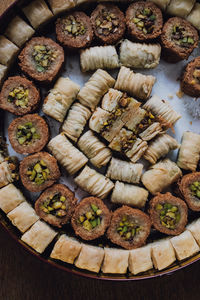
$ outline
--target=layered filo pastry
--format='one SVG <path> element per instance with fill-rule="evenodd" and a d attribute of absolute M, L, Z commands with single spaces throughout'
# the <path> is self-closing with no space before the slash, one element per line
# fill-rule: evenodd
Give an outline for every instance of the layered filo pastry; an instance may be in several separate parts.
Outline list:
<path fill-rule="evenodd" d="M 0 163 L 0 188 L 5 186 L 8 184 L 18 180 L 19 179 L 18 168 L 18 160 L 14 157 L 6 157 L 5 160 Z"/>
<path fill-rule="evenodd" d="M 101 69 L 98 69 L 90 78 L 88 82 L 83 86 L 77 96 L 77 98 L 81 103 L 82 104 L 88 107 L 93 111 L 96 107 L 104 94 L 115 84 L 115 79 L 112 77 L 105 71 Z"/>
<path fill-rule="evenodd" d="M 0 35 L 0 64 L 7 66 L 10 66 L 13 62 L 19 50 L 19 48 L 13 43 L 8 39 L 2 35 Z"/>
<path fill-rule="evenodd" d="M 107 178 L 103 175 L 99 173 L 87 166 L 85 166 L 83 170 L 81 172 L 75 179 L 75 183 L 82 189 L 86 191 L 90 194 L 94 196 L 96 196 L 102 199 L 106 198 L 107 196 L 113 188 L 114 186 L 113 182 L 109 179 Z"/>
<path fill-rule="evenodd" d="M 153 263 L 151 257 L 151 244 L 135 249 L 131 250 L 129 256 L 129 269 L 131 273 L 135 275 L 139 273 L 147 271 L 153 268 Z"/>
<path fill-rule="evenodd" d="M 195 4 L 192 10 L 188 16 L 186 18 L 191 24 L 199 30 L 200 30 L 200 3 L 195 3 Z"/>
<path fill-rule="evenodd" d="M 198 245 L 200 246 L 200 219 L 198 219 L 194 221 L 188 225 L 187 225 L 186 229 L 190 231 L 195 239 Z"/>
<path fill-rule="evenodd" d="M 142 175 L 143 165 L 138 163 L 136 164 L 115 158 L 113 157 L 110 162 L 106 175 L 106 177 L 111 178 L 109 179 L 121 181 L 129 183 L 139 183 Z"/>
<path fill-rule="evenodd" d="M 44 113 L 50 116 L 60 122 L 63 122 L 66 114 L 71 105 L 75 99 L 80 89 L 79 85 L 73 82 L 73 81 L 68 78 L 60 77 L 45 99 L 44 101 L 43 108 L 42 108 Z"/>
<path fill-rule="evenodd" d="M 160 44 L 146 44 L 134 43 L 126 39 L 121 43 L 120 50 L 120 62 L 123 66 L 131 68 L 142 69 L 149 69 L 157 67 L 159 63 L 160 59 L 161 52 L 161 48 Z"/>
<path fill-rule="evenodd" d="M 150 169 L 146 171 L 143 175 L 141 180 L 142 180 L 143 185 L 154 195 L 157 193 L 162 191 L 173 183 L 177 181 L 182 175 L 182 173 L 180 169 L 177 165 L 177 164 L 166 158 L 166 159 L 160 161 L 154 165 L 150 167 Z"/>
<path fill-rule="evenodd" d="M 4 80 L 6 76 L 8 71 L 8 67 L 1 64 L 0 65 L 0 88 L 1 86 L 2 85 Z"/>
<path fill-rule="evenodd" d="M 118 274 L 125 274 L 127 271 L 128 267 L 129 251 L 127 250 L 112 248 L 104 248 L 104 252 L 105 254 L 103 262 L 101 269 L 103 273 Z"/>
<path fill-rule="evenodd" d="M 4 187 L 0 189 L 0 207 L 6 214 L 13 210 L 14 209 L 23 202 L 27 201 L 26 200 L 21 191 L 17 188 L 11 183 Z"/>
<path fill-rule="evenodd" d="M 152 243 L 151 248 L 152 258 L 154 266 L 157 270 L 162 270 L 166 268 L 172 264 L 176 259 L 175 252 L 171 243 L 169 239 L 163 239 Z"/>
<path fill-rule="evenodd" d="M 153 4 L 154 3 L 164 11 L 165 9 L 166 11 L 166 9 L 169 4 L 171 0 L 152 0 Z"/>
<path fill-rule="evenodd" d="M 62 130 L 69 138 L 75 142 L 77 142 L 77 141 L 81 134 L 87 122 L 91 115 L 91 111 L 86 107 L 79 103 L 74 103 L 76 104 L 73 104 L 69 111 L 68 115 L 62 126 Z"/>
<path fill-rule="evenodd" d="M 62 12 L 69 10 L 74 7 L 76 3 L 75 2 L 77 1 L 71 0 L 48 0 L 50 6 L 52 11 L 53 11 L 53 14 L 56 15 Z"/>
<path fill-rule="evenodd" d="M 90 159 L 90 161 L 95 167 L 100 168 L 106 165 L 110 160 L 112 156 L 111 150 L 102 142 L 95 135 L 91 130 L 89 130 L 81 136 L 78 142 L 78 146 L 83 153 Z"/>
<path fill-rule="evenodd" d="M 58 161 L 67 171 L 70 175 L 74 174 L 78 171 L 86 164 L 88 160 L 86 156 L 80 151 L 75 147 L 72 144 L 63 133 L 62 133 L 51 139 L 51 140 L 48 145 L 48 148 Z"/>
<path fill-rule="evenodd" d="M 82 72 L 85 72 L 100 69 L 114 69 L 119 67 L 119 61 L 117 52 L 115 47 L 110 45 L 111 46 L 97 46 L 88 48 L 84 50 L 81 50 L 80 57 L 80 63 Z"/>
<path fill-rule="evenodd" d="M 177 0 L 171 0 L 167 7 L 167 8 L 166 12 L 171 15 L 174 15 L 179 17 L 186 18 L 190 13 L 195 3 L 195 0 L 181 0 L 183 1 Z"/>

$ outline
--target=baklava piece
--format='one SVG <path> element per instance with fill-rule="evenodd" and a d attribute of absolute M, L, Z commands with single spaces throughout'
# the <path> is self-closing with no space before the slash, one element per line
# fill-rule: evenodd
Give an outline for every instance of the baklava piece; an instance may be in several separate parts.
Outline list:
<path fill-rule="evenodd" d="M 189 63 L 187 65 L 181 79 L 181 90 L 186 94 L 192 97 L 200 97 L 200 57 L 197 57 Z"/>
<path fill-rule="evenodd" d="M 191 210 L 196 211 L 200 211 L 200 172 L 194 172 L 183 176 L 180 182 L 179 183 L 179 188 L 186 202 Z"/>
<path fill-rule="evenodd" d="M 2 35 L 0 35 L 0 64 L 10 67 L 9 66 L 12 64 L 16 57 L 19 50 L 19 48 L 13 43 L 5 37 Z"/>
<path fill-rule="evenodd" d="M 151 257 L 151 245 L 146 245 L 148 246 L 140 247 L 141 248 L 131 250 L 129 256 L 129 269 L 131 273 L 135 275 L 139 273 L 147 271 L 153 268 L 153 265 Z"/>
<path fill-rule="evenodd" d="M 0 207 L 6 214 L 13 210 L 14 209 L 23 202 L 26 201 L 21 191 L 12 184 L 10 184 L 0 189 Z"/>
<path fill-rule="evenodd" d="M 101 269 L 103 273 L 116 274 L 124 274 L 127 272 L 128 266 L 129 255 L 129 251 L 121 249 L 111 248 L 104 248 L 105 255 Z"/>
<path fill-rule="evenodd" d="M 157 270 L 162 270 L 166 268 L 172 264 L 176 259 L 175 254 L 175 252 L 169 239 L 163 239 L 153 243 L 151 246 L 152 258 L 154 266 Z"/>

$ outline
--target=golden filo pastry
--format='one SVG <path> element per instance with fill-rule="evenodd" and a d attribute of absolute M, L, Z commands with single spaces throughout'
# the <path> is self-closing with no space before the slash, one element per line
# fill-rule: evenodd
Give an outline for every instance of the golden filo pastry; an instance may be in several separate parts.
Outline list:
<path fill-rule="evenodd" d="M 4 65 L 9 67 L 13 62 L 16 57 L 18 52 L 19 52 L 19 48 L 13 43 L 5 37 L 2 35 L 0 35 L 0 64 Z"/>
<path fill-rule="evenodd" d="M 186 17 L 187 21 L 189 21 L 193 26 L 199 30 L 200 30 L 200 3 L 195 3 L 195 4 L 192 10 L 188 16 Z"/>
<path fill-rule="evenodd" d="M 75 5 L 75 1 L 73 0 L 48 0 L 50 6 L 52 11 L 53 11 L 53 14 L 56 15 L 60 13 L 68 10 L 74 7 Z"/>
<path fill-rule="evenodd" d="M 97 107 L 95 111 L 93 113 L 89 121 L 89 128 L 94 131 L 98 133 L 100 133 L 103 129 L 108 120 L 110 119 L 111 115 L 108 111 L 101 109 L 103 108 Z"/>
<path fill-rule="evenodd" d="M 103 273 L 116 274 L 125 274 L 127 271 L 128 266 L 129 252 L 128 250 L 124 250 L 111 248 L 104 248 L 105 255 L 104 258 L 103 264 L 101 268 L 101 269 Z"/>
<path fill-rule="evenodd" d="M 118 102 L 119 102 L 123 95 L 123 93 L 122 92 L 112 88 L 110 88 L 106 94 L 104 96 L 102 100 L 101 105 L 102 109 L 103 109 L 109 112 L 112 112 L 116 110 L 118 106 Z"/>
<path fill-rule="evenodd" d="M 9 166 L 9 163 L 7 161 L 3 161 L 0 165 L 0 187 L 3 187 L 10 183 L 12 183 L 14 181 L 12 175 L 12 171 Z"/>
<path fill-rule="evenodd" d="M 159 270 L 162 270 L 166 268 L 172 264 L 176 259 L 175 254 L 175 252 L 169 239 L 164 239 L 157 241 L 151 245 L 151 250 L 153 263 L 155 268 Z"/>
<path fill-rule="evenodd" d="M 196 1 L 194 0 L 171 0 L 167 8 L 166 12 L 169 14 L 184 18 L 188 16 L 191 11 Z"/>
<path fill-rule="evenodd" d="M 68 236 L 64 234 L 63 233 L 55 244 L 53 249 L 50 255 L 51 258 L 63 261 L 64 262 L 71 264 L 73 264 L 75 260 L 78 256 L 81 250 L 82 246 L 82 245 L 79 241 L 74 238 Z"/>
<path fill-rule="evenodd" d="M 153 268 L 153 263 L 151 257 L 151 244 L 137 249 L 130 250 L 129 259 L 129 270 L 132 274 L 136 275 L 139 273 L 147 271 Z"/>
<path fill-rule="evenodd" d="M 25 197 L 23 195 L 20 190 L 16 188 L 13 184 L 10 184 L 0 189 L 0 207 L 6 214 L 8 213 L 14 209 L 20 204 L 25 201 L 26 201 Z"/>
<path fill-rule="evenodd" d="M 200 219 L 198 219 L 194 221 L 186 226 L 186 229 L 189 230 L 195 239 L 198 245 L 200 246 Z"/>
<path fill-rule="evenodd" d="M 163 10 L 167 10 L 166 9 L 169 4 L 171 0 L 152 0 L 153 4 L 154 3 Z"/>
<path fill-rule="evenodd" d="M 6 76 L 8 71 L 8 67 L 1 64 L 0 65 L 0 88 L 1 86 L 2 85 L 4 80 Z"/>

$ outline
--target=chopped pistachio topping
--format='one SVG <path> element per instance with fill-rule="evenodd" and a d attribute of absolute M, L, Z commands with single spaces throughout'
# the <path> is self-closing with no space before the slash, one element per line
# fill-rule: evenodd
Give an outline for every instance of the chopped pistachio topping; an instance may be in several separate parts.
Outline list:
<path fill-rule="evenodd" d="M 190 190 L 192 193 L 192 195 L 200 199 L 200 182 L 198 181 L 196 181 L 192 183 L 189 188 L 190 188 Z"/>
<path fill-rule="evenodd" d="M 42 184 L 49 179 L 50 174 L 50 170 L 48 168 L 46 164 L 43 160 L 40 160 L 34 165 L 28 168 L 27 175 L 29 176 L 29 180 L 37 184 L 37 185 L 41 185 Z"/>
<path fill-rule="evenodd" d="M 36 70 L 40 73 L 45 71 L 49 68 L 51 64 L 55 59 L 57 56 L 57 55 L 49 46 L 43 45 L 36 45 L 35 47 L 34 45 L 34 50 L 32 54 L 32 56 L 35 62 Z"/>
<path fill-rule="evenodd" d="M 159 214 L 160 219 L 160 223 L 165 227 L 169 229 L 175 229 L 176 226 L 180 220 L 180 212 L 178 207 L 169 203 L 163 203 L 165 204 L 158 203 L 156 207 L 156 210 Z"/>
<path fill-rule="evenodd" d="M 179 46 L 184 47 L 189 47 L 194 44 L 194 40 L 193 36 L 190 36 L 188 32 L 184 29 L 186 28 L 176 25 L 174 25 L 172 31 L 171 39 Z"/>
<path fill-rule="evenodd" d="M 95 228 L 99 225 L 101 224 L 101 220 L 102 210 L 98 208 L 98 206 L 94 204 L 91 204 L 90 208 L 92 208 L 89 210 L 84 214 L 80 216 L 79 215 L 78 223 L 82 225 L 86 230 L 90 231 Z"/>
<path fill-rule="evenodd" d="M 40 135 L 36 132 L 36 128 L 33 126 L 32 122 L 28 122 L 23 125 L 19 125 L 17 128 L 17 130 L 16 137 L 20 145 L 27 145 L 31 144 L 34 140 L 36 140 L 40 138 Z"/>
<path fill-rule="evenodd" d="M 136 129 L 134 131 L 135 134 L 139 134 L 145 130 L 151 125 L 155 122 L 157 121 L 156 117 L 150 112 L 147 111 L 144 118 L 143 119 L 140 123 L 141 124 L 138 124 Z"/>
<path fill-rule="evenodd" d="M 123 216 L 116 229 L 118 233 L 124 240 L 128 241 L 132 241 L 136 235 L 137 234 L 138 234 L 142 227 L 136 224 L 132 221 L 128 220 L 128 218 L 125 214 L 125 216 Z"/>
<path fill-rule="evenodd" d="M 145 9 L 136 12 L 135 16 L 132 20 L 132 21 L 140 31 L 141 31 L 145 34 L 149 34 L 152 33 L 155 27 L 156 16 L 152 11 L 150 8 L 143 8 Z"/>
<path fill-rule="evenodd" d="M 65 217 L 67 213 L 66 197 L 62 195 L 60 194 L 62 193 L 56 193 L 52 195 L 45 200 L 40 207 L 44 213 L 51 214 L 57 217 L 62 218 L 60 217 Z"/>
<path fill-rule="evenodd" d="M 75 37 L 80 35 L 84 35 L 86 31 L 86 29 L 82 21 L 77 21 L 77 19 L 72 15 L 68 15 L 64 20 L 64 30 L 68 32 L 66 33 L 73 35 Z"/>
<path fill-rule="evenodd" d="M 20 87 L 15 88 L 9 93 L 8 98 L 8 102 L 13 103 L 18 107 L 25 108 L 28 106 L 29 98 L 29 91 L 28 89 L 24 89 L 22 86 L 18 86 Z"/>
<path fill-rule="evenodd" d="M 7 156 L 5 159 L 6 162 L 7 160 L 9 167 L 9 168 L 11 172 L 11 176 L 13 180 L 19 180 L 18 165 L 19 162 L 18 161 L 17 157 L 13 156 Z"/>
<path fill-rule="evenodd" d="M 97 32 L 101 35 L 108 36 L 109 34 L 117 32 L 119 25 L 119 19 L 116 14 L 106 9 L 103 9 L 97 17 L 95 21 Z"/>

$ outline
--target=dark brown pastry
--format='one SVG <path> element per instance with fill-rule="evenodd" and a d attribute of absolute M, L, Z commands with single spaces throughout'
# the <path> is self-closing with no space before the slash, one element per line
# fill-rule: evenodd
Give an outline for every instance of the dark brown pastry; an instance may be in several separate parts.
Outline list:
<path fill-rule="evenodd" d="M 200 211 L 200 172 L 193 172 L 182 177 L 181 181 L 179 183 L 179 188 L 182 194 L 190 209 L 194 211 Z"/>
<path fill-rule="evenodd" d="M 181 90 L 186 94 L 192 97 L 200 97 L 200 57 L 197 57 L 189 63 L 187 65 L 183 74 L 181 81 Z"/>
<path fill-rule="evenodd" d="M 0 95 L 0 108 L 1 108 L 19 116 L 24 115 L 33 111 L 37 108 L 38 105 L 40 100 L 40 96 L 38 91 L 34 84 L 29 80 L 23 77 L 17 76 L 13 76 L 15 77 L 9 77 L 5 82 L 3 85 Z"/>
<path fill-rule="evenodd" d="M 132 249 L 137 248 L 145 244 L 146 240 L 150 233 L 151 223 L 149 216 L 140 210 L 131 208 L 127 206 L 123 206 L 118 209 L 113 213 L 110 226 L 108 229 L 107 234 L 108 238 L 114 243 L 126 249 Z"/>
<path fill-rule="evenodd" d="M 89 198 L 84 198 L 75 209 L 75 211 L 72 217 L 71 222 L 73 228 L 76 234 L 85 240 L 92 240 L 97 238 L 103 235 L 105 232 L 110 223 L 110 212 L 101 199 L 94 197 L 87 197 Z"/>
<path fill-rule="evenodd" d="M 154 197 L 149 203 L 150 207 L 149 211 L 151 220 L 154 227 L 159 231 L 166 234 L 171 235 L 178 235 L 184 231 L 186 226 L 187 222 L 188 211 L 187 206 L 184 201 L 179 198 L 175 197 L 170 193 L 165 193 L 167 194 L 159 194 Z"/>

